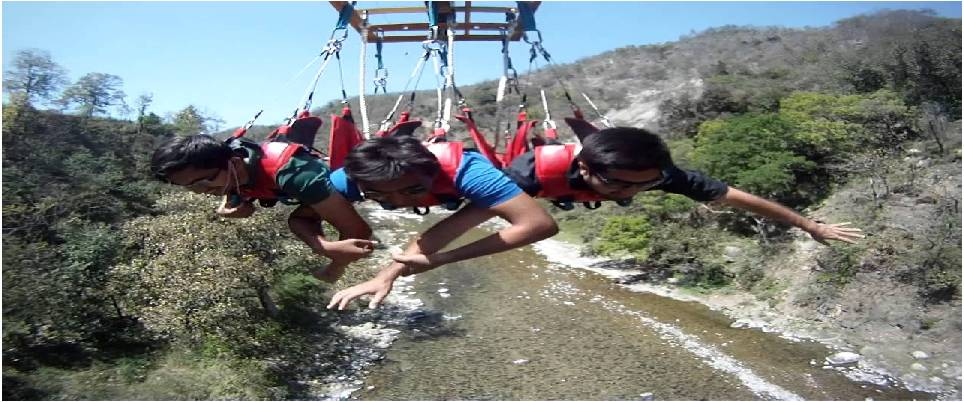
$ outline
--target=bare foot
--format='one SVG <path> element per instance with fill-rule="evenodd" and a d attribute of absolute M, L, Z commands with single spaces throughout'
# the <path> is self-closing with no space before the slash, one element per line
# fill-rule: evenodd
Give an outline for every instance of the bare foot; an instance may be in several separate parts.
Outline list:
<path fill-rule="evenodd" d="M 321 270 L 315 271 L 312 273 L 314 277 L 324 282 L 329 283 L 333 283 L 337 281 L 345 272 L 346 264 L 341 264 L 333 262 Z"/>

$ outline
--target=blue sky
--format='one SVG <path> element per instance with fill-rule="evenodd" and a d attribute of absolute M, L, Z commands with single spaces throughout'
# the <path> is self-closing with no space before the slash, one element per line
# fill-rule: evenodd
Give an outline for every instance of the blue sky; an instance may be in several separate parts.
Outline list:
<path fill-rule="evenodd" d="M 7 71 L 14 54 L 25 47 L 49 50 L 54 60 L 68 70 L 71 81 L 93 71 L 121 76 L 129 102 L 141 94 L 152 93 L 155 100 L 150 110 L 164 117 L 191 104 L 225 121 L 225 128 L 245 123 L 258 109 L 265 109 L 259 124 L 279 123 L 297 106 L 318 64 L 296 75 L 322 49 L 338 16 L 327 1 L 298 2 L 2 2 L 2 41 L 3 71 Z M 535 16 L 546 47 L 557 63 L 570 62 L 619 47 L 675 41 L 683 35 L 726 24 L 759 26 L 812 27 L 827 26 L 840 19 L 884 9 L 932 9 L 944 17 L 961 18 L 961 2 L 544 2 Z M 502 75 L 499 43 L 475 42 L 455 45 L 456 83 L 466 85 Z M 385 44 L 384 57 L 389 73 L 388 91 L 401 91 L 420 51 L 418 43 Z M 350 96 L 358 94 L 358 60 L 360 40 L 353 30 L 342 51 L 345 84 Z M 315 106 L 339 97 L 338 69 L 333 62 L 322 76 L 315 98 Z M 528 68 L 527 47 L 517 42 L 512 48 L 513 62 L 521 74 Z M 415 2 L 359 1 L 357 8 L 419 5 Z M 367 86 L 370 94 L 374 45 L 369 47 Z M 401 22 L 400 17 L 374 16 L 371 23 Z M 427 70 L 419 88 L 433 88 L 435 83 Z M 512 6 L 513 2 L 472 2 L 476 5 Z M 424 16 L 408 15 L 404 19 L 413 20 Z M 386 111 L 372 111 L 380 116 Z"/>

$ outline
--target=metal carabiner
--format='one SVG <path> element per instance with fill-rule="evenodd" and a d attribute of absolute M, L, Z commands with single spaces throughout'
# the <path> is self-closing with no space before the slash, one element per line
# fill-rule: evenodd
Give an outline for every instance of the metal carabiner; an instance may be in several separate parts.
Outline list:
<path fill-rule="evenodd" d="M 383 68 L 376 69 L 374 81 L 373 79 L 375 88 L 374 93 L 378 94 L 377 93 L 378 89 L 381 88 L 383 93 L 387 93 L 387 87 L 386 89 L 387 84 L 388 70 Z"/>
<path fill-rule="evenodd" d="M 334 28 L 329 38 L 329 46 L 333 42 L 337 42 L 339 45 L 338 47 L 340 48 L 340 44 L 346 40 L 348 36 L 348 28 Z M 341 37 L 336 38 L 336 34 L 341 30 Z"/>
<path fill-rule="evenodd" d="M 574 209 L 575 206 L 574 206 L 572 202 L 568 201 L 564 201 L 554 200 L 551 204 L 565 211 L 569 211 Z"/>
<path fill-rule="evenodd" d="M 418 215 L 422 216 L 427 215 L 430 211 L 430 207 L 425 205 L 424 210 L 419 209 L 419 207 L 415 206 L 416 207 L 412 207 L 413 212 Z"/>
<path fill-rule="evenodd" d="M 523 34 L 523 40 L 527 43 L 531 44 L 535 46 L 541 43 L 543 39 L 541 33 L 542 32 L 537 29 L 530 31 L 524 31 Z M 533 41 L 530 40 L 528 32 L 535 32 L 537 35 L 537 40 Z"/>

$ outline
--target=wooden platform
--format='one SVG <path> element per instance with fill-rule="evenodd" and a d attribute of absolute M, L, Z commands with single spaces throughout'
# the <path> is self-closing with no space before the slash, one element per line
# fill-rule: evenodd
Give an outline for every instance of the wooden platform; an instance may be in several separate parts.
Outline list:
<path fill-rule="evenodd" d="M 448 16 L 454 13 L 456 22 L 453 27 L 456 41 L 502 41 L 501 31 L 506 31 L 510 41 L 519 41 L 523 33 L 518 23 L 518 7 L 474 6 L 471 1 L 460 2 L 440 1 L 435 3 L 439 5 L 439 39 L 446 40 L 446 36 Z M 415 7 L 356 8 L 363 4 L 357 4 L 350 22 L 351 26 L 361 35 L 365 35 L 367 42 L 376 42 L 381 31 L 383 43 L 402 42 L 421 42 L 427 39 L 429 28 L 427 20 L 427 6 Z M 368 23 L 369 16 L 387 14 L 412 14 L 413 23 L 373 24 Z M 491 22 L 472 22 L 472 15 L 481 13 L 494 13 L 506 15 L 512 22 L 495 23 Z M 339 12 L 351 2 L 343 1 L 330 1 L 329 3 Z M 538 8 L 541 1 L 529 1 L 534 13 Z"/>

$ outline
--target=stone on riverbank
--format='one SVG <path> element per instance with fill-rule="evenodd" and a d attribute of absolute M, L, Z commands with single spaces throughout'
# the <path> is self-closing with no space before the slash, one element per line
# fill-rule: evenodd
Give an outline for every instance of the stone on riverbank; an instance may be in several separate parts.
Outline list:
<path fill-rule="evenodd" d="M 840 352 L 826 358 L 826 360 L 829 364 L 836 365 L 840 365 L 849 364 L 857 362 L 861 359 L 861 355 L 851 352 Z"/>

